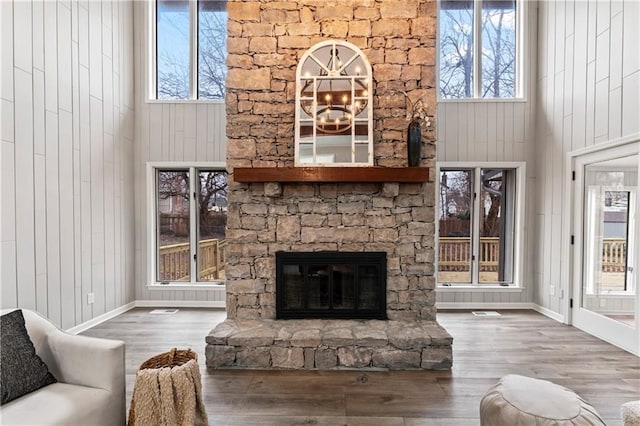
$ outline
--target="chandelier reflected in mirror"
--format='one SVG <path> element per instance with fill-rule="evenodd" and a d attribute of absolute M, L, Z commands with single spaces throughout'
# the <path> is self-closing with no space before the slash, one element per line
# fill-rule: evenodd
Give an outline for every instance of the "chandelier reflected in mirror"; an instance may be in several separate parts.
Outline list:
<path fill-rule="evenodd" d="M 320 42 L 304 54 L 297 69 L 296 114 L 296 163 L 315 164 L 333 163 L 363 165 L 372 163 L 372 124 L 371 67 L 363 53 L 355 46 L 349 43 L 340 41 Z"/>
<path fill-rule="evenodd" d="M 354 124 L 354 117 L 358 117 L 368 107 L 368 78 L 359 78 L 362 72 L 360 65 L 354 67 L 355 77 L 350 76 L 347 72 L 347 68 L 340 58 L 340 52 L 338 48 L 332 46 L 329 52 L 329 58 L 325 66 L 317 62 L 321 59 L 311 55 L 312 60 L 320 65 L 320 74 L 315 78 L 311 78 L 311 72 L 307 70 L 303 77 L 304 85 L 301 90 L 301 107 L 308 117 L 315 117 L 315 126 L 318 131 L 329 134 L 342 134 L 351 129 Z M 350 62 L 358 58 L 356 54 L 350 57 Z"/>

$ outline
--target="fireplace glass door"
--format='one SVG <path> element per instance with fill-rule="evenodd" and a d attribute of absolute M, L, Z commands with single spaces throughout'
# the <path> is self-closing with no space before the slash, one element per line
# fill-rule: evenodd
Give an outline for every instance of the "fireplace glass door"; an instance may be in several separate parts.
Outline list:
<path fill-rule="evenodd" d="M 277 272 L 276 276 L 277 280 L 276 295 L 278 318 L 365 318 L 386 319 L 386 253 L 380 252 L 370 253 L 304 252 L 288 253 L 279 251 L 276 255 Z"/>

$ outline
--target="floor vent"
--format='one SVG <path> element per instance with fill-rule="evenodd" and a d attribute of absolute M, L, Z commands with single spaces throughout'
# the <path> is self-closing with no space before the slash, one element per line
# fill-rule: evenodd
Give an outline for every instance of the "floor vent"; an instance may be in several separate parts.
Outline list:
<path fill-rule="evenodd" d="M 180 310 L 176 309 L 155 309 L 151 311 L 150 310 L 150 314 L 156 314 L 169 315 L 177 313 Z"/>
<path fill-rule="evenodd" d="M 501 314 L 495 311 L 472 311 L 472 313 L 474 316 L 481 317 L 497 317 L 501 316 Z"/>

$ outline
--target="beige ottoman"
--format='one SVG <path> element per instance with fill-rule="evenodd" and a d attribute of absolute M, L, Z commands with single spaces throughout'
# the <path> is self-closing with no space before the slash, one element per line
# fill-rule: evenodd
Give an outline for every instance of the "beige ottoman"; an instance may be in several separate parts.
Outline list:
<path fill-rule="evenodd" d="M 489 390 L 480 403 L 480 410 L 481 426 L 519 426 L 534 425 L 539 426 L 552 425 L 556 426 L 573 425 L 606 425 L 592 405 L 570 390 L 551 382 L 517 375 L 507 375 Z"/>
<path fill-rule="evenodd" d="M 624 426 L 640 426 L 640 400 L 625 403 L 621 407 L 621 417 L 623 421 Z"/>

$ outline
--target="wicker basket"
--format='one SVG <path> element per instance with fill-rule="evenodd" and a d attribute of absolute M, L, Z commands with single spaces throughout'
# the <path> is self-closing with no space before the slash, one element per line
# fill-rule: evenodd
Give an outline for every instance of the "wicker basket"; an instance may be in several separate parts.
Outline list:
<path fill-rule="evenodd" d="M 174 348 L 169 351 L 154 356 L 143 362 L 139 368 L 139 370 L 164 368 L 168 367 L 171 368 L 183 365 L 191 360 L 197 361 L 197 353 L 190 349 L 184 350 L 180 350 Z M 128 420 L 128 425 L 135 425 L 135 398 L 132 398 Z"/>
<path fill-rule="evenodd" d="M 192 359 L 197 361 L 197 353 L 192 351 L 191 349 L 183 350 L 179 350 L 174 348 L 169 351 L 162 353 L 152 357 L 144 362 L 139 368 L 140 370 L 144 369 L 155 368 L 173 367 L 180 366 Z"/>

